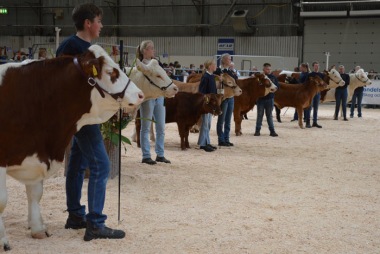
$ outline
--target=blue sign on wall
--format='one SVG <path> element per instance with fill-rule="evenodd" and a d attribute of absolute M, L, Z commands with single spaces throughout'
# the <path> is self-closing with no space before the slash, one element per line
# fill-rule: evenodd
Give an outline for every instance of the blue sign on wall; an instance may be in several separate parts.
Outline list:
<path fill-rule="evenodd" d="M 229 53 L 230 55 L 234 55 L 234 39 L 232 38 L 221 38 L 219 39 L 218 40 L 217 51 L 217 55 L 221 55 L 225 53 Z M 218 58 L 217 64 L 218 66 L 220 65 L 220 61 Z"/>

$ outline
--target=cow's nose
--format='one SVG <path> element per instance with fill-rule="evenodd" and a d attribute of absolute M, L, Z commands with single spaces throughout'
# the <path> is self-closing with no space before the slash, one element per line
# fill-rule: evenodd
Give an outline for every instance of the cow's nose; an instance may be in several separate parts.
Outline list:
<path fill-rule="evenodd" d="M 138 93 L 138 98 L 142 100 L 144 99 L 144 94 L 141 92 Z"/>

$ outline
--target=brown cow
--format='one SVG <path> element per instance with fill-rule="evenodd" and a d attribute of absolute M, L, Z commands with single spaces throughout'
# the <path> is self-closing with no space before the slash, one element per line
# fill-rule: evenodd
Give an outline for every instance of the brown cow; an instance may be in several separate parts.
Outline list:
<path fill-rule="evenodd" d="M 65 149 L 74 134 L 84 125 L 102 123 L 111 118 L 120 107 L 126 107 L 130 112 L 144 100 L 143 94 L 101 47 L 97 45 L 93 45 L 83 54 L 76 57 L 70 56 L 60 57 L 48 60 L 34 61 L 27 63 L 12 63 L 0 65 L 0 194 L 0 216 L 3 214 L 7 201 L 6 174 L 25 184 L 28 201 L 28 223 L 33 238 L 43 238 L 49 236 L 47 229 L 42 219 L 39 203 L 43 192 L 43 179 L 62 167 Z M 5 250 L 10 250 L 3 221 L 0 217 L 0 243 Z"/>
<path fill-rule="evenodd" d="M 329 72 L 325 71 L 323 72 L 324 74 L 323 81 L 327 84 L 331 83 L 331 78 Z M 276 117 L 277 121 L 281 123 L 281 109 L 279 108 L 275 105 Z M 326 89 L 320 92 L 322 97 L 324 95 L 326 95 L 326 92 L 330 89 Z M 299 83 L 293 84 L 295 83 L 293 83 L 290 84 L 297 85 L 303 85 Z M 280 82 L 281 85 L 284 82 Z"/>
<path fill-rule="evenodd" d="M 189 147 L 188 138 L 190 128 L 199 120 L 202 114 L 210 113 L 214 115 L 218 115 L 221 114 L 221 109 L 220 107 L 223 95 L 209 94 L 204 95 L 199 93 L 194 94 L 182 92 L 180 92 L 173 98 L 165 98 L 166 119 L 166 123 L 170 123 L 175 122 L 177 123 L 180 136 L 181 140 L 181 149 L 184 150 Z M 136 128 L 136 133 L 140 133 L 141 127 L 141 122 L 139 118 L 139 111 L 135 122 Z M 136 135 L 137 146 L 140 147 L 140 135 Z"/>
<path fill-rule="evenodd" d="M 242 95 L 235 98 L 234 101 L 234 112 L 235 130 L 235 134 L 238 136 L 242 135 L 241 123 L 242 121 L 242 115 L 247 113 L 253 108 L 256 103 L 257 99 L 266 95 L 270 92 L 274 92 L 278 89 L 267 76 L 261 73 L 255 73 L 254 77 L 250 77 L 245 79 L 238 79 L 237 84 L 242 90 Z"/>
<path fill-rule="evenodd" d="M 300 128 L 304 128 L 303 123 L 303 109 L 310 107 L 313 98 L 317 93 L 326 89 L 328 85 L 318 76 L 309 76 L 304 84 L 292 84 L 280 83 L 280 89 L 276 93 L 274 99 L 274 104 L 280 109 L 287 106 L 296 108 L 298 115 L 298 119 Z"/>

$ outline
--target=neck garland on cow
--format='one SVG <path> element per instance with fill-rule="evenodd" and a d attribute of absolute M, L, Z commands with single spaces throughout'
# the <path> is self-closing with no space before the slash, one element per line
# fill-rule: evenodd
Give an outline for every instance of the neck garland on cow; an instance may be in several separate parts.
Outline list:
<path fill-rule="evenodd" d="M 81 66 L 77 57 L 74 57 L 73 61 L 75 66 L 76 66 L 81 73 L 84 78 L 87 79 L 87 83 L 91 86 L 95 87 L 103 98 L 105 98 L 105 96 L 104 92 L 108 94 L 112 97 L 117 101 L 119 101 L 124 97 L 126 89 L 127 89 L 131 81 L 131 79 L 128 79 L 128 81 L 126 85 L 122 91 L 118 93 L 111 93 L 102 88 L 95 80 L 93 77 L 89 76 L 87 78 L 86 74 L 81 67 Z"/>

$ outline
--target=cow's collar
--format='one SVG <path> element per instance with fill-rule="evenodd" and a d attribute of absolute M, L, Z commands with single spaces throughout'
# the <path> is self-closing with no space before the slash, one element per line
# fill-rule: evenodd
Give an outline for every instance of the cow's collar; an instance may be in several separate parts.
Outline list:
<path fill-rule="evenodd" d="M 174 83 L 172 82 L 168 85 L 165 87 L 161 87 L 155 84 L 149 77 L 144 74 L 144 76 L 149 82 L 151 84 L 155 86 L 163 91 L 166 91 L 168 87 L 169 87 Z"/>
<path fill-rule="evenodd" d="M 367 76 L 367 79 L 364 81 L 362 81 L 359 77 L 357 73 L 355 73 L 355 77 L 361 82 L 364 84 L 366 84 L 369 79 Z"/>
<path fill-rule="evenodd" d="M 108 94 L 116 100 L 119 101 L 124 97 L 125 92 L 129 85 L 131 81 L 131 79 L 129 79 L 126 85 L 122 91 L 118 93 L 111 93 L 107 91 L 100 86 L 99 85 L 93 77 L 89 76 L 87 78 L 86 74 L 81 67 L 79 61 L 77 57 L 74 57 L 73 61 L 75 66 L 76 66 L 81 73 L 84 78 L 87 79 L 88 84 L 91 86 L 95 87 L 99 92 L 103 99 L 105 96 L 104 92 Z"/>
<path fill-rule="evenodd" d="M 224 87 L 225 86 L 229 87 L 233 89 L 236 89 L 237 87 L 237 85 L 233 86 L 230 86 L 225 83 L 223 82 L 225 81 L 221 81 L 221 86 L 222 90 Z"/>
<path fill-rule="evenodd" d="M 336 84 L 339 85 L 340 82 L 344 80 L 341 78 L 340 79 L 337 83 L 335 80 L 334 80 L 329 76 L 328 76 L 330 79 L 331 80 Z"/>

